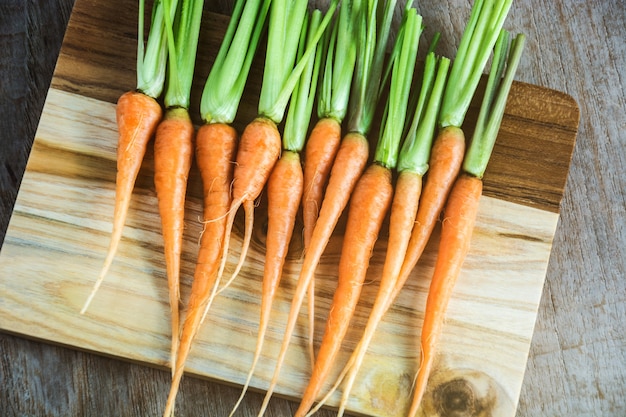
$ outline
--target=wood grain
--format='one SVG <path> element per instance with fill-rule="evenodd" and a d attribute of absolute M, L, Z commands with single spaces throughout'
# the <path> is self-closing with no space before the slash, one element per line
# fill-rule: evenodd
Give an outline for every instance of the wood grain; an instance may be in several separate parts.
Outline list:
<path fill-rule="evenodd" d="M 517 416 L 556 415 L 589 415 L 622 416 L 626 410 L 623 394 L 626 380 L 626 335 L 619 330 L 626 315 L 625 280 L 624 190 L 625 153 L 614 151 L 624 146 L 622 115 L 626 112 L 624 20 L 622 0 L 546 2 L 535 0 L 517 0 L 507 25 L 514 31 L 523 31 L 529 35 L 528 58 L 517 73 L 520 80 L 564 91 L 576 98 L 581 107 L 581 124 L 567 184 L 536 326 Z M 0 333 L 0 415 L 21 415 L 81 416 L 88 415 L 158 415 L 163 405 L 154 399 L 169 386 L 168 372 L 93 355 Z M 1 171 L 3 187 L 0 231 L 3 236 L 44 101 L 64 27 L 73 0 L 7 1 L 0 3 L 0 42 L 2 125 L 0 131 L 3 147 L 0 157 L 13 171 Z M 179 415 L 225 415 L 239 394 L 238 389 L 187 377 L 182 387 Z M 455 1 L 444 1 L 422 7 L 427 32 L 444 28 L 441 46 L 444 53 L 453 53 L 468 8 Z M 276 399 L 271 404 L 268 416 L 290 415 L 295 405 Z M 241 415 L 255 415 L 261 397 L 251 393 L 244 403 Z M 228 11 L 228 0 L 209 3 L 209 7 Z M 25 119 L 31 128 L 21 131 Z"/>

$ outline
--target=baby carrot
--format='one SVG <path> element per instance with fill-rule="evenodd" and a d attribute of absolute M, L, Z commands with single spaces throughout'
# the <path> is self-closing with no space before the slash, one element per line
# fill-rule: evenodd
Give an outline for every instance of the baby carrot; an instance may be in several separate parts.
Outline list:
<path fill-rule="evenodd" d="M 235 117 L 249 71 L 263 28 L 270 0 L 237 0 L 226 33 L 206 82 L 201 100 L 200 111 L 204 123 L 197 132 L 196 145 L 196 159 L 203 186 L 203 228 L 193 281 L 182 328 L 176 360 L 172 365 L 173 374 L 168 403 L 173 405 L 184 371 L 184 366 L 199 328 L 209 306 L 209 300 L 215 289 L 215 284 L 220 263 L 226 223 L 226 217 L 231 201 L 231 187 L 238 137 L 237 132 L 231 125 Z"/>
<path fill-rule="evenodd" d="M 145 7 L 144 0 L 140 0 L 139 5 L 138 22 L 137 71 L 137 91 L 128 91 L 119 98 L 116 107 L 116 120 L 118 128 L 117 167 L 113 221 L 113 228 L 105 261 L 97 279 L 80 313 L 85 313 L 109 270 L 118 249 L 129 208 L 133 190 L 148 144 L 154 135 L 158 124 L 161 120 L 163 113 L 161 106 L 157 101 L 163 90 L 167 57 L 166 36 L 164 22 L 164 5 L 160 2 L 154 4 L 150 29 L 146 46 L 144 46 L 144 21 Z M 167 10 L 173 13 L 175 6 Z"/>
<path fill-rule="evenodd" d="M 311 56 L 292 95 L 283 135 L 283 150 L 270 175 L 267 186 L 268 216 L 265 259 L 262 289 L 261 307 L 258 334 L 253 360 L 241 394 L 230 414 L 232 416 L 244 397 L 261 354 L 276 292 L 280 282 L 302 196 L 304 182 L 300 154 L 304 146 L 314 100 L 322 48 L 318 48 L 315 56 Z M 321 15 L 320 10 L 315 10 L 309 20 L 308 15 L 301 32 L 299 56 L 312 38 L 320 23 Z"/>
<path fill-rule="evenodd" d="M 512 43 L 510 56 L 506 65 L 506 73 L 502 79 L 502 73 L 507 57 L 508 33 L 502 30 L 495 46 L 492 68 L 479 114 L 476 128 L 467 154 L 463 163 L 463 172 L 455 181 L 445 206 L 445 220 L 442 224 L 439 248 L 427 299 L 422 327 L 420 364 L 416 380 L 409 416 L 416 415 L 427 385 L 428 377 L 433 364 L 435 352 L 444 323 L 445 313 L 455 284 L 461 272 L 462 266 L 470 248 L 471 239 L 482 193 L 482 179 L 494 145 L 504 112 L 507 97 L 523 50 L 524 36 L 519 34 Z"/>
<path fill-rule="evenodd" d="M 396 167 L 410 90 L 413 78 L 419 40 L 422 30 L 421 17 L 409 2 L 394 49 L 399 52 L 393 56 L 392 65 L 391 85 L 382 127 L 373 162 L 365 171 L 358 181 L 350 199 L 350 205 L 339 265 L 337 287 L 330 307 L 325 329 L 314 368 L 295 416 L 304 416 L 315 401 L 334 365 L 358 302 L 362 286 L 366 276 L 371 255 L 381 227 L 391 204 L 393 195 L 392 172 Z"/>

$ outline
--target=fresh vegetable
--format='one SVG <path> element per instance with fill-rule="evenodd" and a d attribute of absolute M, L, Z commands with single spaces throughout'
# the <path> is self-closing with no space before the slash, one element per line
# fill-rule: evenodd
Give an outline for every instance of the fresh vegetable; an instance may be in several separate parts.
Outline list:
<path fill-rule="evenodd" d="M 187 181 L 192 163 L 195 131 L 188 111 L 196 58 L 196 54 L 204 0 L 182 0 L 175 19 L 165 14 L 166 31 L 169 55 L 167 79 L 167 87 L 164 98 L 165 112 L 164 118 L 157 127 L 154 146 L 154 181 L 161 220 L 170 301 L 172 342 L 170 360 L 173 374 L 179 342 L 180 265 L 183 242 Z M 163 0 L 164 6 L 169 9 L 171 0 Z"/>
<path fill-rule="evenodd" d="M 512 0 L 478 0 L 473 5 L 469 20 L 464 32 L 447 81 L 438 119 L 439 131 L 434 141 L 430 156 L 428 174 L 422 190 L 418 211 L 405 257 L 394 291 L 393 299 L 395 299 L 421 256 L 439 217 L 454 181 L 459 174 L 465 151 L 465 136 L 461 127 L 474 94 L 509 10 Z"/>
<path fill-rule="evenodd" d="M 166 8 L 162 2 L 154 3 L 150 28 L 146 45 L 144 45 L 144 26 L 145 4 L 144 0 L 139 0 L 137 59 L 137 83 L 135 91 L 129 91 L 120 96 L 116 106 L 116 119 L 118 128 L 117 167 L 113 221 L 113 228 L 104 264 L 94 285 L 80 313 L 85 313 L 109 270 L 117 251 L 125 224 L 135 182 L 143 161 L 148 144 L 154 135 L 164 112 L 157 100 L 161 95 L 164 85 L 167 57 L 165 22 L 166 10 L 170 10 L 170 17 L 175 12 L 176 3 L 171 4 L 171 8 Z"/>
<path fill-rule="evenodd" d="M 339 10 L 332 32 L 327 31 L 328 37 L 327 50 L 324 55 L 326 59 L 324 64 L 317 110 L 318 120 L 308 138 L 304 155 L 304 193 L 302 201 L 302 213 L 304 228 L 304 245 L 306 253 L 318 215 L 331 168 L 341 141 L 342 123 L 347 111 L 356 58 L 356 38 L 352 35 L 356 30 L 358 14 L 353 11 L 353 0 L 344 0 Z M 311 364 L 314 364 L 315 280 L 311 279 L 308 290 L 309 339 L 308 345 Z"/>
<path fill-rule="evenodd" d="M 428 52 L 424 66 L 424 74 L 415 112 L 408 132 L 401 150 L 397 168 L 399 173 L 396 183 L 389 221 L 389 232 L 386 255 L 378 292 L 370 313 L 369 318 L 360 340 L 334 385 L 313 410 L 314 412 L 325 403 L 343 381 L 346 380 L 339 407 L 339 415 L 344 412 L 353 385 L 370 343 L 378 325 L 393 302 L 392 295 L 408 244 L 418 208 L 423 176 L 427 172 L 430 147 L 434 136 L 437 118 L 450 60 L 444 57 L 437 58 L 434 52 Z"/>
<path fill-rule="evenodd" d="M 225 268 L 232 227 L 239 208 L 243 205 L 245 217 L 245 231 L 239 261 L 233 273 L 220 292 L 227 288 L 238 274 L 246 258 L 252 234 L 255 200 L 259 197 L 280 154 L 282 145 L 277 125 L 281 123 L 290 97 L 302 72 L 308 63 L 336 8 L 338 0 L 332 1 L 326 14 L 313 37 L 313 41 L 308 47 L 295 65 L 299 36 L 308 4 L 306 0 L 291 1 L 283 0 L 273 0 L 271 4 L 265 65 L 258 107 L 258 116 L 246 126 L 240 140 L 233 176 L 232 193 L 232 202 L 228 213 L 222 259 L 217 279 L 219 284 Z"/>
<path fill-rule="evenodd" d="M 269 6 L 269 0 L 237 0 L 227 30 L 204 87 L 200 105 L 200 113 L 204 124 L 198 129 L 196 141 L 196 159 L 203 186 L 203 227 L 192 285 L 181 334 L 176 361 L 172 367 L 173 376 L 165 414 L 171 413 L 184 371 L 184 366 L 201 323 L 210 305 L 209 301 L 215 290 L 216 279 L 221 257 L 227 214 L 231 201 L 230 189 L 238 136 L 236 129 L 232 127 L 249 72 L 264 26 Z"/>
<path fill-rule="evenodd" d="M 300 156 L 307 135 L 317 84 L 322 48 L 318 48 L 315 55 L 311 56 L 292 95 L 283 133 L 283 148 L 281 156 L 272 170 L 267 184 L 268 218 L 266 238 L 266 246 L 261 307 L 258 335 L 252 364 L 241 394 L 230 415 L 234 414 L 246 392 L 261 354 L 275 295 L 280 282 L 303 192 L 303 173 Z M 312 44 L 313 37 L 321 21 L 321 11 L 315 10 L 306 20 L 301 32 L 299 56 L 301 56 L 305 47 Z"/>
<path fill-rule="evenodd" d="M 376 1 L 372 0 L 365 4 L 356 0 L 352 5 L 352 12 L 359 16 L 358 29 L 358 45 L 362 48 L 358 51 L 355 69 L 355 83 L 349 108 L 348 134 L 343 138 L 332 167 L 328 185 L 317 221 L 305 255 L 302 268 L 293 297 L 283 340 L 272 379 L 263 403 L 261 413 L 266 409 L 279 377 L 280 373 L 303 300 L 314 274 L 322 254 L 330 238 L 340 216 L 346 206 L 354 188 L 366 165 L 369 155 L 369 143 L 367 138 L 377 104 L 390 25 L 396 0 L 387 1 L 380 7 Z"/>
<path fill-rule="evenodd" d="M 304 416 L 315 401 L 334 366 L 344 338 L 356 307 L 369 265 L 369 260 L 379 233 L 392 201 L 393 193 L 392 177 L 397 161 L 416 60 L 419 40 L 422 32 L 422 18 L 408 2 L 402 25 L 394 49 L 399 52 L 393 55 L 391 83 L 386 109 L 373 162 L 365 171 L 358 181 L 351 197 L 339 266 L 337 287 L 330 307 L 325 330 L 311 377 L 295 416 Z"/>
<path fill-rule="evenodd" d="M 495 47 L 492 69 L 488 81 L 475 130 L 466 156 L 463 163 L 463 171 L 455 181 L 445 207 L 445 220 L 442 225 L 438 252 L 427 300 L 421 334 L 421 359 L 415 385 L 412 403 L 408 416 L 416 415 L 424 393 L 432 366 L 437 345 L 443 327 L 445 313 L 454 287 L 469 249 L 482 191 L 482 178 L 485 171 L 499 130 L 511 84 L 520 59 L 524 44 L 524 35 L 518 35 L 511 44 L 511 53 L 507 62 L 507 52 L 509 40 L 508 32 L 502 30 Z M 506 74 L 501 77 L 506 63 Z"/>

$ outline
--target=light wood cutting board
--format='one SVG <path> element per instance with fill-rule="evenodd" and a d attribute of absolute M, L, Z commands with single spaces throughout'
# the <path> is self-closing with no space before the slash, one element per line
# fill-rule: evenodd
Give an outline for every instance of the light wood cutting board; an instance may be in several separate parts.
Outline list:
<path fill-rule="evenodd" d="M 135 86 L 136 2 L 77 0 L 73 11 L 0 258 L 0 330 L 161 367 L 168 367 L 169 337 L 169 310 L 160 229 L 152 177 L 152 155 L 149 151 L 139 177 L 119 252 L 105 281 L 86 315 L 78 314 L 97 276 L 108 244 L 113 210 L 116 140 L 114 105 L 119 95 Z M 485 177 L 485 190 L 470 253 L 450 304 L 438 357 L 422 409 L 424 415 L 436 415 L 458 401 L 473 401 L 496 416 L 514 416 L 555 230 L 559 208 L 579 120 L 578 108 L 571 96 L 536 86 L 515 82 L 489 170 Z M 375 416 L 401 416 L 405 412 L 418 359 L 417 341 L 439 233 L 438 227 L 407 286 L 379 329 L 352 394 L 349 411 Z M 188 373 L 233 384 L 243 384 L 252 357 L 258 321 L 264 246 L 264 199 L 260 199 L 250 258 L 238 279 L 216 301 L 188 361 Z M 264 391 L 272 374 L 301 260 L 301 235 L 295 234 L 261 362 L 252 386 Z M 201 184 L 194 166 L 188 194 L 186 242 L 183 263 L 183 301 L 188 295 L 201 227 Z M 386 231 L 382 233 L 372 257 L 368 278 L 339 363 L 343 364 L 360 335 L 377 290 L 386 246 Z M 310 365 L 304 348 L 306 318 L 304 310 L 276 394 L 298 398 L 306 382 Z M 319 341 L 334 288 L 342 231 L 340 226 L 328 247 L 317 274 L 317 336 Z M 192 110 L 198 108 L 199 94 L 227 24 L 226 16 L 205 14 Z M 255 116 L 262 67 L 255 64 L 235 125 L 239 130 Z M 241 221 L 236 226 L 227 271 L 231 271 L 241 243 Z M 473 104 L 464 127 L 470 135 L 478 108 Z"/>

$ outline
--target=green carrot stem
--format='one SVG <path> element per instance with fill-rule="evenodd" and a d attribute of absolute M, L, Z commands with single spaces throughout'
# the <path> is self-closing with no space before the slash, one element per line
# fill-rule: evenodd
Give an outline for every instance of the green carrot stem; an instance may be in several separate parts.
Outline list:
<path fill-rule="evenodd" d="M 374 157 L 374 161 L 392 170 L 396 167 L 400 143 L 402 136 L 409 96 L 414 74 L 419 41 L 422 31 L 422 18 L 413 7 L 405 11 L 402 26 L 395 44 L 398 48 L 399 53 L 394 57 L 389 94 L 381 131 Z"/>
<path fill-rule="evenodd" d="M 429 52 L 425 60 L 423 80 L 415 112 L 409 129 L 407 133 L 401 150 L 397 167 L 398 171 L 410 171 L 424 176 L 428 169 L 428 162 L 436 127 L 437 117 L 439 113 L 443 92 L 445 88 L 450 60 L 444 57 L 437 58 L 434 52 Z"/>
<path fill-rule="evenodd" d="M 153 98 L 157 99 L 162 93 L 164 87 L 168 52 L 166 42 L 166 38 L 164 18 L 164 7 L 163 3 L 159 1 L 154 3 L 152 9 L 150 27 L 147 42 L 144 42 L 145 24 L 145 0 L 139 0 L 138 25 L 136 73 L 137 81 L 137 90 Z M 168 10 L 170 10 L 170 17 L 174 15 L 176 8 L 176 0 Z"/>
<path fill-rule="evenodd" d="M 317 83 L 323 51 L 323 47 L 318 47 L 315 55 L 310 57 L 307 65 L 303 71 L 297 84 L 292 94 L 286 119 L 283 135 L 283 145 L 284 149 L 296 152 L 301 152 L 304 146 L 312 112 L 313 105 L 315 98 Z M 304 52 L 305 47 L 312 45 L 315 32 L 320 25 L 321 17 L 321 11 L 314 10 L 310 19 L 310 24 L 304 24 L 300 40 L 299 59 Z"/>
<path fill-rule="evenodd" d="M 510 51 L 507 55 L 509 39 L 509 33 L 502 30 L 495 47 L 492 68 L 488 79 L 484 98 L 480 109 L 476 127 L 464 160 L 463 168 L 464 172 L 482 179 L 488 164 L 502 121 L 510 88 L 521 57 L 525 42 L 525 36 L 521 34 L 517 35 L 511 43 Z"/>
<path fill-rule="evenodd" d="M 289 9 L 290 13 L 286 13 L 286 0 L 272 0 L 272 8 L 270 12 L 270 23 L 265 67 L 258 108 L 258 114 L 266 117 L 278 124 L 282 121 L 290 97 L 303 71 L 333 16 L 339 0 L 332 0 L 324 17 L 314 34 L 311 42 L 294 67 L 293 62 L 297 52 L 297 36 L 293 35 L 297 27 L 297 35 L 302 25 L 303 17 L 308 1 L 296 1 L 304 4 L 299 8 L 297 3 Z M 292 63 L 288 68 L 284 62 Z M 300 9 L 303 13 L 300 18 Z"/>
<path fill-rule="evenodd" d="M 378 6 L 378 0 L 368 0 L 366 14 L 359 24 L 357 33 L 358 51 L 354 77 L 354 84 L 351 94 L 348 112 L 348 120 L 347 129 L 351 132 L 356 132 L 367 136 L 371 127 L 379 96 L 379 89 L 382 79 L 384 62 L 393 14 L 397 0 L 385 0 L 381 10 Z"/>
<path fill-rule="evenodd" d="M 178 107 L 188 109 L 196 59 L 196 55 L 203 9 L 204 0 L 183 0 L 180 9 L 180 14 L 174 24 L 169 16 L 165 14 L 166 28 L 168 35 L 169 55 L 168 84 L 164 100 L 165 108 Z M 165 7 L 169 9 L 170 0 L 163 0 Z"/>
<path fill-rule="evenodd" d="M 224 123 L 229 124 L 234 121 L 257 47 L 264 28 L 271 0 L 237 0 L 225 35 L 204 87 L 200 105 L 201 117 L 205 123 Z"/>
<path fill-rule="evenodd" d="M 453 126 L 460 127 L 464 119 L 487 62 L 511 5 L 512 0 L 476 0 L 473 6 L 469 21 L 465 29 L 455 58 L 451 69 L 441 108 L 439 123 L 440 127 Z"/>

